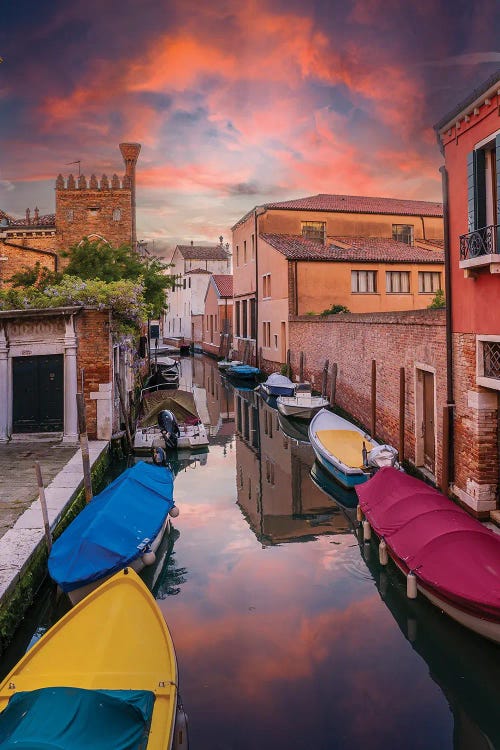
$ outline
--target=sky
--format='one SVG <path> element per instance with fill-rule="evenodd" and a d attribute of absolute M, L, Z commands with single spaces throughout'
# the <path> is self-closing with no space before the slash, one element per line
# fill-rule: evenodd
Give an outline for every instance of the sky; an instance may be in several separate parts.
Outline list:
<path fill-rule="evenodd" d="M 54 213 L 54 178 L 79 168 L 68 163 L 80 159 L 82 174 L 124 173 L 118 143 L 131 140 L 142 144 L 137 170 L 137 235 L 157 251 L 191 240 L 201 244 L 231 241 L 231 225 L 257 204 L 327 192 L 441 201 L 440 154 L 433 125 L 500 66 L 500 3 L 496 0 L 293 0 L 135 0 L 1 0 L 0 62 L 0 209 L 19 217 L 37 205 L 42 213 Z"/>

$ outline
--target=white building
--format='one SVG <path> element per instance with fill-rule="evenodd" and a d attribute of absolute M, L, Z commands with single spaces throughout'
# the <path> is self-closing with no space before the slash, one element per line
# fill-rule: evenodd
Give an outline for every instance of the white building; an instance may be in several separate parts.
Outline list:
<path fill-rule="evenodd" d="M 168 301 L 168 309 L 163 315 L 161 335 L 164 339 L 181 338 L 187 343 L 201 346 L 205 295 L 212 274 L 231 274 L 231 257 L 228 244 L 223 245 L 221 236 L 219 246 L 195 246 L 192 241 L 190 245 L 177 245 L 170 260 L 171 267 L 170 274 L 176 278 L 175 288 L 169 292 Z"/>

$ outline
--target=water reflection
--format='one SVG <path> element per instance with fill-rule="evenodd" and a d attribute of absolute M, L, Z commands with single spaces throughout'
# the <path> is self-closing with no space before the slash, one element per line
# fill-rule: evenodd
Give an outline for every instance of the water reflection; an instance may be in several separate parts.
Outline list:
<path fill-rule="evenodd" d="M 402 580 L 388 568 L 380 570 L 376 546 L 358 543 L 352 495 L 328 481 L 314 465 L 314 454 L 306 442 L 294 440 L 279 422 L 277 412 L 250 389 L 236 391 L 223 380 L 213 360 L 199 357 L 181 360 L 186 387 L 195 387 L 204 403 L 210 432 L 210 450 L 206 464 L 188 464 L 176 474 L 174 495 L 181 514 L 174 522 L 174 534 L 159 547 L 157 566 L 144 572 L 145 579 L 158 600 L 174 639 L 179 666 L 181 691 L 190 719 L 190 750 L 310 748 L 437 750 L 500 748 L 496 716 L 500 673 L 498 648 L 460 627 L 424 600 L 407 601 Z M 24 634 L 25 646 L 35 630 L 49 620 L 42 614 Z"/>

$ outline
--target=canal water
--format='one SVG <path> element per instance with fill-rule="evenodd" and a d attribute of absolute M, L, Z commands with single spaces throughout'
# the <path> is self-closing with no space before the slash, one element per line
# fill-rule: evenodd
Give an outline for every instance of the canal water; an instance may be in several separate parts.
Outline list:
<path fill-rule="evenodd" d="M 203 421 L 210 427 L 209 453 L 187 456 L 176 468 L 175 499 L 180 511 L 173 534 L 159 548 L 156 567 L 148 569 L 144 577 L 158 601 L 173 636 L 179 665 L 181 695 L 189 718 L 190 750 L 271 750 L 390 749 L 489 750 L 500 747 L 498 704 L 500 696 L 500 649 L 459 626 L 422 599 L 407 600 L 403 579 L 391 565 L 381 570 L 375 545 L 358 542 L 353 496 L 331 483 L 314 463 L 313 450 L 293 425 L 280 423 L 277 411 L 251 389 L 234 389 L 221 376 L 213 359 L 198 356 L 182 360 L 181 386 L 193 388 Z M 47 584 L 4 661 L 2 671 L 65 610 L 65 602 L 56 601 L 53 588 Z"/>

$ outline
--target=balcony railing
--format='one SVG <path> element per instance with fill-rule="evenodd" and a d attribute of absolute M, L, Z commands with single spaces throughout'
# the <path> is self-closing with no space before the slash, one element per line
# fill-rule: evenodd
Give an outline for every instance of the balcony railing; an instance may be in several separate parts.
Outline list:
<path fill-rule="evenodd" d="M 499 239 L 500 225 L 491 225 L 460 236 L 460 261 L 468 261 L 482 258 L 484 256 L 500 254 Z"/>

